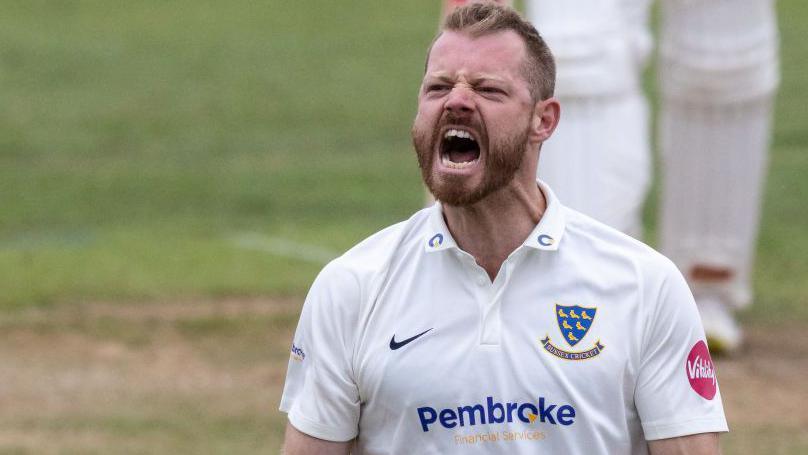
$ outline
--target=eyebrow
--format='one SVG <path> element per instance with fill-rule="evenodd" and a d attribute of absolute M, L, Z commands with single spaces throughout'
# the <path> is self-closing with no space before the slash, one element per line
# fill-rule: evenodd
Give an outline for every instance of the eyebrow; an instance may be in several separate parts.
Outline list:
<path fill-rule="evenodd" d="M 507 83 L 507 79 L 491 75 L 481 74 L 469 78 L 469 82 L 471 85 L 475 85 L 486 82 L 492 82 Z M 436 79 L 445 82 L 454 82 L 455 78 L 448 73 L 443 71 L 439 71 L 437 72 L 426 74 L 426 78 L 431 79 Z"/>

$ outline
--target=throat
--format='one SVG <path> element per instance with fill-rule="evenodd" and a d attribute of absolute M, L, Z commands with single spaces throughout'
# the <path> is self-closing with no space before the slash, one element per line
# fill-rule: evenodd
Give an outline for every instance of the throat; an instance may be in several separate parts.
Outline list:
<path fill-rule="evenodd" d="M 479 266 L 485 270 L 492 281 L 497 276 L 504 261 L 518 248 L 522 245 L 540 221 L 546 209 L 546 199 L 534 182 L 532 191 L 524 192 L 516 190 L 498 192 L 475 205 L 465 206 L 443 205 L 444 217 L 448 228 L 460 248 L 473 256 Z"/>

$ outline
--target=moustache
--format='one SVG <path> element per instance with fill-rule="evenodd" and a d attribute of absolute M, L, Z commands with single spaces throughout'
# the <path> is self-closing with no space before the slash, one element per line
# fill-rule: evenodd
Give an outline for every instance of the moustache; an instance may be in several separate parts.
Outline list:
<path fill-rule="evenodd" d="M 437 125 L 438 129 L 448 125 L 463 126 L 476 129 L 479 131 L 479 124 L 475 121 L 467 116 L 459 116 L 447 110 L 444 115 L 440 118 Z"/>

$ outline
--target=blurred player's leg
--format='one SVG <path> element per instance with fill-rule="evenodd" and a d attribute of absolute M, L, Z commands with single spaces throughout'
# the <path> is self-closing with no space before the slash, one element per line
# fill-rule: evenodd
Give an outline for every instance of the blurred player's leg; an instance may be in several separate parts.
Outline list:
<path fill-rule="evenodd" d="M 660 141 L 663 163 L 663 182 L 661 204 L 661 245 L 663 252 L 674 260 L 689 280 L 700 307 L 705 328 L 713 343 L 710 348 L 729 350 L 737 348 L 741 340 L 741 333 L 733 318 L 732 308 L 748 304 L 751 299 L 750 275 L 759 220 L 760 204 L 769 139 L 772 96 L 778 82 L 777 35 L 773 6 L 770 0 L 720 0 L 704 1 L 668 0 L 664 3 L 660 58 L 660 75 L 663 96 L 660 126 Z"/>
<path fill-rule="evenodd" d="M 565 204 L 628 234 L 638 238 L 642 236 L 641 211 L 649 180 L 649 167 L 647 111 L 645 100 L 640 93 L 580 98 L 562 97 L 563 121 L 556 130 L 552 138 L 544 144 L 539 169 L 539 177 L 550 185 Z"/>
<path fill-rule="evenodd" d="M 650 178 L 647 108 L 641 87 L 641 74 L 650 46 L 650 38 L 645 26 L 648 4 L 647 0 L 589 0 L 584 7 L 580 2 L 551 0 L 531 0 L 526 3 L 528 18 L 534 23 L 553 51 L 557 65 L 556 95 L 562 102 L 562 120 L 552 138 L 543 145 L 538 173 L 554 190 L 566 204 L 614 227 L 635 236 L 641 235 L 641 211 Z"/>

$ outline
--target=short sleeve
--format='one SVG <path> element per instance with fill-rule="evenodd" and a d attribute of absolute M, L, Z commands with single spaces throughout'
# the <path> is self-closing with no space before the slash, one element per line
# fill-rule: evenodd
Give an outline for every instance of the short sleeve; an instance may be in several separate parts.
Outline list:
<path fill-rule="evenodd" d="M 666 260 L 661 276 L 644 289 L 645 304 L 649 307 L 641 351 L 641 361 L 635 393 L 635 402 L 642 424 L 646 440 L 656 440 L 694 434 L 728 431 L 714 366 L 704 341 L 704 333 L 697 307 L 687 284 L 681 274 L 672 263 Z"/>
<path fill-rule="evenodd" d="M 361 293 L 356 279 L 350 272 L 331 263 L 319 275 L 308 293 L 292 343 L 290 357 L 280 410 L 288 413 L 289 422 L 300 431 L 317 438 L 332 441 L 349 441 L 357 435 L 360 410 L 360 399 L 352 368 L 352 355 L 356 330 L 357 313 Z"/>

